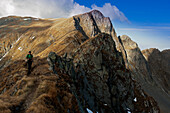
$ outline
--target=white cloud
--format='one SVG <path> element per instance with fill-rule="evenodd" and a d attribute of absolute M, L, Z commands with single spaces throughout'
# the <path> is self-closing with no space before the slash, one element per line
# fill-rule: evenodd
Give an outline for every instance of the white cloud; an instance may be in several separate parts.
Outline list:
<path fill-rule="evenodd" d="M 69 17 L 79 14 L 80 14 L 91 11 L 91 9 L 87 7 L 80 5 L 77 3 L 75 3 L 73 8 L 70 12 L 70 13 Z"/>
<path fill-rule="evenodd" d="M 0 16 L 16 15 L 23 16 L 30 16 L 46 18 L 52 18 L 67 17 L 68 14 L 69 16 L 69 10 L 72 9 L 73 5 L 74 5 L 73 0 L 40 0 L 1 0 L 0 4 L 0 8 L 3 10 L 0 10 Z"/>
<path fill-rule="evenodd" d="M 119 20 L 123 22 L 124 21 L 129 22 L 126 16 L 115 6 L 113 6 L 109 3 L 106 3 L 102 6 L 104 7 L 99 7 L 94 4 L 93 6 L 92 4 L 92 9 L 96 9 L 101 11 L 104 15 L 111 18 L 111 20 Z"/>
<path fill-rule="evenodd" d="M 106 16 L 111 18 L 111 20 L 117 20 L 124 21 L 128 21 L 128 20 L 122 12 L 115 6 L 113 6 L 109 3 L 104 4 L 103 7 L 99 7 L 95 5 L 92 5 L 91 8 L 86 7 L 75 2 L 73 1 L 75 0 L 1 0 L 0 3 L 0 17 L 5 16 L 13 15 L 22 16 L 29 16 L 45 18 L 54 18 L 69 17 L 78 14 L 84 13 L 94 9 L 96 9 L 100 11 Z"/>

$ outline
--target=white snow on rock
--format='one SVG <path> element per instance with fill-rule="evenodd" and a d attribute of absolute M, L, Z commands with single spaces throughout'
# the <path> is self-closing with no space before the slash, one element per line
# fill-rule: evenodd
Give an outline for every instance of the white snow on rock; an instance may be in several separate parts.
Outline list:
<path fill-rule="evenodd" d="M 128 111 L 131 111 L 129 110 L 131 109 L 127 108 Z"/>
<path fill-rule="evenodd" d="M 127 109 L 127 113 L 131 113 L 130 109 L 128 107 Z"/>
<path fill-rule="evenodd" d="M 21 51 L 22 51 L 22 48 L 21 47 L 17 48 Z"/>
<path fill-rule="evenodd" d="M 31 20 L 31 18 L 26 18 L 22 20 L 28 21 L 26 20 Z"/>
<path fill-rule="evenodd" d="M 34 39 L 36 37 L 34 36 L 32 37 L 30 37 L 30 39 Z"/>
<path fill-rule="evenodd" d="M 88 113 L 94 113 L 89 109 L 87 108 Z"/>
<path fill-rule="evenodd" d="M 107 104 L 103 104 L 106 106 L 107 106 Z"/>
<path fill-rule="evenodd" d="M 35 19 L 33 20 L 40 20 L 37 18 Z"/>
<path fill-rule="evenodd" d="M 17 43 L 21 38 L 21 36 L 20 36 L 15 43 Z"/>
<path fill-rule="evenodd" d="M 137 98 L 135 96 L 134 101 L 137 102 Z"/>
<path fill-rule="evenodd" d="M 5 54 L 0 60 L 1 61 L 9 52 L 5 53 Z"/>

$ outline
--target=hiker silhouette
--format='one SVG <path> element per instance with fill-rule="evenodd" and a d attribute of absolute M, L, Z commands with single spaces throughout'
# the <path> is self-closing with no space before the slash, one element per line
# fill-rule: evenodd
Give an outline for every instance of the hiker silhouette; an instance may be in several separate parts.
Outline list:
<path fill-rule="evenodd" d="M 28 53 L 26 57 L 27 61 L 28 73 L 27 72 L 28 76 L 31 72 L 31 67 L 33 60 L 33 54 L 32 56 L 31 51 L 29 51 L 29 55 Z"/>

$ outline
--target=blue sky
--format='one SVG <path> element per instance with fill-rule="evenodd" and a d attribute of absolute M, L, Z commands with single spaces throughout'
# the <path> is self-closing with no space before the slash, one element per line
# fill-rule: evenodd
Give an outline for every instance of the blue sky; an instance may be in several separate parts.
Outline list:
<path fill-rule="evenodd" d="M 126 15 L 131 22 L 143 23 L 147 24 L 148 23 L 169 23 L 170 25 L 170 1 L 168 0 L 139 0 L 141 1 L 137 0 L 75 0 L 75 2 L 79 3 L 81 5 L 85 5 L 86 7 L 90 7 L 94 4 L 100 7 L 101 7 L 106 3 L 110 3 L 111 5 L 115 5 L 119 9 Z"/>
<path fill-rule="evenodd" d="M 166 49 L 170 49 L 170 1 L 168 0 L 112 0 L 1 0 L 0 5 L 0 17 L 8 16 L 12 15 L 21 16 L 29 16 L 41 18 L 66 18 L 71 17 L 77 14 L 80 14 L 96 9 L 102 12 L 105 16 L 110 18 L 117 33 L 117 35 L 127 35 L 131 37 L 131 39 L 138 43 L 138 44 L 141 49 L 152 48 L 157 48 L 161 50 Z"/>
<path fill-rule="evenodd" d="M 87 1 L 89 0 L 76 0 L 74 1 L 78 3 L 81 5 L 85 5 L 86 7 L 90 7 L 94 4 L 98 6 L 98 7 L 102 7 L 105 3 L 109 3 L 112 5 L 116 6 L 120 11 L 124 13 L 124 14 L 130 22 L 131 23 L 116 21 L 118 20 L 112 20 L 112 22 L 115 28 L 118 35 L 122 35 L 124 34 L 129 36 L 135 41 L 136 41 L 141 49 L 152 48 L 157 48 L 161 50 L 170 48 L 170 1 L 168 0 L 141 0 L 93 0 Z"/>

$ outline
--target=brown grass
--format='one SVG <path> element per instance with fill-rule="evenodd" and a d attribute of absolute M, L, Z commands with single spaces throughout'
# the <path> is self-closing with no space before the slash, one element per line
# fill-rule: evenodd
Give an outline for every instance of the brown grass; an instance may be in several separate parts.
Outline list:
<path fill-rule="evenodd" d="M 79 111 L 76 99 L 72 93 L 71 94 L 70 88 L 68 84 L 72 83 L 72 81 L 68 75 L 60 73 L 60 69 L 57 68 L 60 78 L 58 77 L 50 71 L 47 69 L 49 68 L 47 62 L 46 58 L 42 59 L 36 58 L 35 57 L 33 65 L 33 69 L 30 75 L 28 76 L 26 75 L 27 71 L 26 67 L 24 67 L 25 62 L 22 60 L 17 61 L 11 64 L 7 67 L 2 70 L 0 74 L 0 93 L 2 93 L 0 96 L 0 111 L 4 113 L 17 112 L 21 112 L 21 113 L 25 112 L 30 113 L 65 113 L 69 111 L 72 112 L 79 112 Z M 6 88 L 6 90 L 3 89 Z M 4 91 L 3 93 L 1 92 Z"/>

